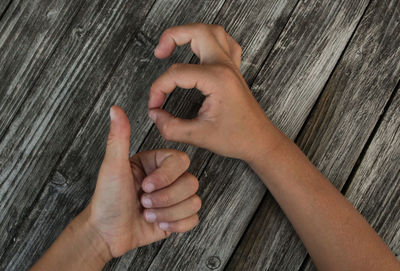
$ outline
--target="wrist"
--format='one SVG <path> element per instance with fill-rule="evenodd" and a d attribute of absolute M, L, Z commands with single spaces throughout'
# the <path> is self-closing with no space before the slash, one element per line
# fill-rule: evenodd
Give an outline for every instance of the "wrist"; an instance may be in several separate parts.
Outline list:
<path fill-rule="evenodd" d="M 104 267 L 105 264 L 113 258 L 111 254 L 108 246 L 100 234 L 94 226 L 90 222 L 89 215 L 90 217 L 90 210 L 86 208 L 68 225 L 68 229 L 74 237 L 79 243 L 76 247 L 77 251 L 82 262 L 89 265 L 89 267 L 93 267 L 93 269 L 97 269 L 97 267 Z"/>
<path fill-rule="evenodd" d="M 261 131 L 258 132 L 258 139 L 252 145 L 248 147 L 248 152 L 246 158 L 242 159 L 254 169 L 260 163 L 264 165 L 269 161 L 267 160 L 273 160 L 275 156 L 279 153 L 282 146 L 286 145 L 290 139 L 277 128 L 273 125 L 271 121 L 267 120 L 265 125 L 261 126 Z"/>

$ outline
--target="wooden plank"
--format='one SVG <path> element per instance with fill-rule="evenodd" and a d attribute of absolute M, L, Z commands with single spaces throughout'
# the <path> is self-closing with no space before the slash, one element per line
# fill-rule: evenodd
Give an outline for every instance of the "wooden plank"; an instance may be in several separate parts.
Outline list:
<path fill-rule="evenodd" d="M 243 63 L 242 70 L 246 75 L 246 79 L 251 82 L 257 73 L 284 26 L 289 17 L 290 13 L 297 1 L 258 1 L 227 1 L 224 5 L 219 13 L 217 18 L 214 23 L 223 25 L 231 35 L 239 41 L 243 47 Z M 190 91 L 186 90 L 180 90 L 171 95 L 167 103 L 166 108 L 177 115 L 187 117 L 194 115 L 201 104 L 202 96 L 194 90 Z M 141 146 L 139 150 L 151 149 L 165 147 L 180 149 L 188 152 L 191 157 L 200 157 L 209 158 L 211 154 L 202 150 L 182 144 L 167 142 L 160 137 L 157 130 L 154 126 L 150 132 L 145 141 Z M 153 245 L 135 250 L 135 258 L 129 262 L 125 260 L 117 266 L 112 268 L 124 270 L 124 266 L 131 264 L 131 268 L 142 270 L 142 268 L 147 270 L 148 266 L 156 255 L 163 242 L 159 242 Z M 194 174 L 198 175 L 204 167 L 206 160 L 194 159 L 191 164 L 191 170 Z M 198 266 L 191 265 L 179 268 L 190 270 L 197 270 Z M 229 170 L 228 169 L 223 173 L 235 175 L 234 169 Z M 157 270 L 166 268 L 160 265 L 156 267 Z M 185 251 L 180 251 L 184 257 L 186 257 Z M 255 37 L 254 33 L 260 34 L 260 37 Z M 250 14 L 258 14 L 255 16 L 250 16 Z M 203 264 L 197 260 L 198 265 Z M 199 156 L 193 154 L 199 152 Z M 187 103 L 182 103 L 183 99 Z"/>
<path fill-rule="evenodd" d="M 69 220 L 79 212 L 91 195 L 99 166 L 103 156 L 108 128 L 108 113 L 110 105 L 117 103 L 125 108 L 132 121 L 134 135 L 138 135 L 135 131 L 144 125 L 150 128 L 150 123 L 147 118 L 147 110 L 148 90 L 151 83 L 167 66 L 168 62 L 161 62 L 153 58 L 154 42 L 146 37 L 153 36 L 158 37 L 165 28 L 171 25 L 171 21 L 165 18 L 175 18 L 175 22 L 180 24 L 195 21 L 202 21 L 209 22 L 214 19 L 222 5 L 223 1 L 214 1 L 212 5 L 203 5 L 201 2 L 188 6 L 188 1 L 181 1 L 179 5 L 171 5 L 164 1 L 159 1 L 154 5 L 138 35 L 130 43 L 124 57 L 102 93 L 92 111 L 85 120 L 75 139 L 63 152 L 61 161 L 55 161 L 57 166 L 40 198 L 35 204 L 30 216 L 23 223 L 19 231 L 13 237 L 17 241 L 8 248 L 3 263 L 15 266 L 28 266 L 36 260 L 54 240 Z M 179 61 L 188 61 L 192 55 L 189 51 L 180 50 L 174 60 Z M 54 127 L 64 133 L 69 127 L 59 127 Z M 160 4 L 163 16 L 158 12 L 154 14 L 154 9 L 160 9 Z M 126 14 L 126 20 L 132 20 L 132 15 Z M 140 144 L 139 135 L 134 142 Z M 51 227 L 47 226 L 49 220 L 53 221 Z M 85 163 L 81 161 L 93 161 L 93 163 Z M 187 11 L 193 8 L 193 12 Z M 126 34 L 131 31 L 125 30 Z M 156 30 L 153 26 L 157 26 Z"/>
<path fill-rule="evenodd" d="M 70 1 L 66 0 L 56 1 L 45 0 L 39 1 L 23 1 L 15 0 L 8 9 L 0 24 L 0 57 L 1 61 L 0 72 L 0 139 L 4 135 L 17 113 L 29 94 L 34 84 L 44 67 L 51 57 L 68 27 L 82 5 L 83 1 Z"/>
<path fill-rule="evenodd" d="M 300 1 L 274 48 L 254 83 L 252 89 L 255 95 L 268 114 L 277 125 L 293 138 L 299 131 L 314 103 L 332 71 L 366 7 L 368 1 L 359 2 L 339 1 L 324 1 L 306 2 Z M 266 189 L 248 167 L 237 161 L 214 156 L 206 166 L 209 154 L 195 148 L 168 143 L 161 146 L 178 146 L 188 152 L 193 158 L 195 167 L 205 166 L 205 170 L 200 179 L 200 194 L 204 202 L 199 226 L 189 233 L 182 235 L 175 235 L 167 240 L 152 264 L 150 270 L 168 269 L 177 270 L 186 268 L 191 270 L 220 269 L 224 268 L 228 260 L 263 196 Z M 271 266 L 277 270 L 280 262 L 289 261 L 283 255 L 276 255 L 272 252 L 268 255 Z M 184 116 L 191 115 L 190 110 L 174 112 Z M 146 141 L 142 148 L 154 147 L 150 140 Z M 248 264 L 237 269 L 251 269 Z M 277 241 L 284 241 L 282 236 L 277 236 Z M 303 258 L 297 259 L 300 265 Z M 270 226 L 276 229 L 276 223 Z M 174 108 L 168 103 L 167 108 Z M 277 220 L 281 225 L 283 220 Z M 234 267 L 228 265 L 228 270 Z M 150 132 L 149 139 L 153 137 Z"/>
<path fill-rule="evenodd" d="M 6 266 L 13 255 L 7 253 L 13 250 L 5 250 L 10 245 L 16 245 L 12 242 L 23 219 L 30 211 L 31 207 L 51 173 L 53 168 L 66 149 L 71 143 L 93 105 L 123 54 L 128 43 L 136 29 L 153 3 L 146 0 L 142 3 L 123 0 L 116 1 L 106 0 L 86 1 L 83 7 L 79 12 L 48 63 L 30 93 L 26 101 L 0 143 L 1 152 L 0 157 L 0 229 L 2 233 L 0 240 L 1 269 Z M 27 266 L 34 260 L 20 259 L 19 265 L 15 262 L 10 266 Z"/>
<path fill-rule="evenodd" d="M 391 104 L 382 121 L 357 170 L 345 195 L 367 220 L 382 238 L 393 252 L 398 256 L 400 253 L 400 184 L 400 122 L 400 92 L 399 88 Z M 400 30 L 399 26 L 397 30 Z"/>
<path fill-rule="evenodd" d="M 400 151 L 399 147 L 400 141 L 400 91 L 397 90 L 388 110 L 384 115 L 374 136 L 366 152 L 359 165 L 353 178 L 347 181 L 351 181 L 350 185 L 345 194 L 349 200 L 360 212 L 377 232 L 397 257 L 400 255 L 400 210 L 399 206 L 400 190 Z M 305 266 L 303 270 L 317 270 L 308 256 Z"/>
<path fill-rule="evenodd" d="M 146 134 L 141 129 L 147 125 L 142 119 L 147 121 L 147 117 L 141 111 L 145 110 L 147 99 L 147 94 L 143 94 L 143 89 L 147 89 L 151 81 L 167 65 L 161 66 L 159 61 L 154 61 L 151 57 L 153 47 L 146 44 L 145 35 L 139 35 L 133 48 L 129 49 L 123 63 L 116 73 L 97 105 L 94 111 L 77 137 L 77 141 L 72 144 L 73 146 L 59 166 L 54 183 L 70 182 L 73 188 L 64 188 L 63 192 L 56 194 L 51 190 L 46 189 L 33 212 L 40 213 L 39 218 L 34 215 L 24 225 L 20 232 L 26 233 L 29 229 L 32 221 L 39 223 L 34 225 L 34 231 L 26 235 L 31 237 L 25 237 L 21 234 L 16 237 L 17 241 L 22 240 L 32 240 L 32 244 L 48 244 L 53 240 L 65 223 L 64 217 L 71 217 L 77 209 L 81 208 L 83 201 L 70 200 L 67 214 L 63 212 L 64 207 L 52 204 L 47 207 L 45 202 L 54 202 L 53 198 L 58 197 L 62 203 L 66 192 L 72 189 L 83 186 L 87 187 L 89 182 L 94 180 L 97 172 L 105 141 L 107 127 L 107 113 L 109 105 L 116 102 L 126 108 L 134 126 L 133 131 L 134 135 Z M 123 269 L 132 262 L 133 258 L 137 255 L 134 261 L 138 268 L 143 268 L 150 263 L 152 253 L 143 253 L 147 250 L 135 250 L 121 259 L 110 264 L 109 268 L 118 269 Z M 158 14 L 154 14 L 159 21 L 154 22 L 155 18 L 149 17 L 141 31 L 144 31 L 151 22 L 160 25 L 156 32 L 158 36 L 165 26 L 166 28 L 170 22 Z M 58 215 L 55 219 L 61 221 L 55 230 L 48 232 L 46 226 L 41 227 L 37 225 L 48 220 L 48 216 L 53 216 L 56 211 Z M 182 6 L 178 11 L 183 14 L 167 14 L 166 16 L 175 18 L 181 16 L 181 23 L 200 18 L 187 18 L 187 8 Z M 271 48 L 273 44 L 273 40 L 277 38 L 277 33 L 273 36 L 265 34 L 265 42 L 257 46 L 267 46 Z M 90 194 L 77 188 L 74 198 L 80 198 L 87 199 Z M 216 12 L 220 8 L 211 6 L 208 11 L 192 13 L 208 17 L 207 13 Z M 26 248 L 23 253 L 19 251 L 13 253 L 27 255 L 31 245 L 19 244 L 14 247 Z M 49 238 L 44 241 L 37 240 L 39 233 L 43 233 L 44 230 Z M 133 149 L 138 149 L 140 142 L 136 136 L 133 142 Z M 288 16 L 290 9 L 281 8 L 281 16 Z M 287 2 L 287 7 L 293 7 L 294 2 Z M 93 164 L 77 162 L 92 160 Z M 145 81 L 145 85 L 138 85 L 139 81 Z M 172 61 L 182 60 L 182 58 L 176 58 Z M 280 16 L 275 21 L 281 22 Z M 41 211 L 44 207 L 46 206 L 46 211 Z M 154 30 L 147 30 L 151 34 Z M 186 58 L 191 55 L 186 53 Z M 246 36 L 251 39 L 251 35 Z M 137 73 L 138 69 L 142 72 Z M 202 18 L 205 21 L 210 20 Z"/>
<path fill-rule="evenodd" d="M 4 0 L 0 2 L 0 19 L 3 18 L 4 15 L 6 11 L 9 6 L 9 4 L 13 1 L 11 0 Z"/>
<path fill-rule="evenodd" d="M 393 90 L 400 76 L 400 36 L 393 33 L 399 33 L 400 27 L 398 17 L 398 1 L 373 1 L 369 7 L 348 47 L 328 83 L 321 97 L 304 129 L 300 135 L 297 142 L 315 165 L 340 189 L 350 174 L 355 163 Z M 239 270 L 245 266 L 256 270 L 273 269 L 298 269 L 306 254 L 305 249 L 300 246 L 301 242 L 298 238 L 287 220 L 279 227 L 278 231 L 269 230 L 275 222 L 269 222 L 267 217 L 270 212 L 279 207 L 275 205 L 270 206 L 268 195 L 255 216 L 253 221 L 237 249 L 228 267 L 234 270 Z M 282 235 L 282 239 L 275 236 Z M 277 250 L 280 254 L 276 255 Z"/>

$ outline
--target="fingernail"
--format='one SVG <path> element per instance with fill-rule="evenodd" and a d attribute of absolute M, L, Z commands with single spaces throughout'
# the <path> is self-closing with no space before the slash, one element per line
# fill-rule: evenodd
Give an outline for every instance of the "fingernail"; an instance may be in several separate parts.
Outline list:
<path fill-rule="evenodd" d="M 115 120 L 115 111 L 113 107 L 111 107 L 110 110 L 110 118 L 112 122 L 114 118 Z"/>
<path fill-rule="evenodd" d="M 147 211 L 145 214 L 145 219 L 149 222 L 154 222 L 156 220 L 156 216 L 154 212 L 150 211 Z"/>
<path fill-rule="evenodd" d="M 150 208 L 152 206 L 152 202 L 148 196 L 143 196 L 142 201 L 142 205 L 143 203 L 144 207 Z"/>
<path fill-rule="evenodd" d="M 156 122 L 156 117 L 157 119 L 156 113 L 153 111 L 149 111 L 148 114 L 150 118 L 153 122 Z"/>
<path fill-rule="evenodd" d="M 150 193 L 154 191 L 155 189 L 155 188 L 154 184 L 150 183 L 149 184 L 148 182 L 144 184 L 144 188 L 143 186 L 145 192 Z"/>
<path fill-rule="evenodd" d="M 169 225 L 168 222 L 160 222 L 159 224 L 159 228 L 163 229 L 164 230 L 168 230 Z"/>

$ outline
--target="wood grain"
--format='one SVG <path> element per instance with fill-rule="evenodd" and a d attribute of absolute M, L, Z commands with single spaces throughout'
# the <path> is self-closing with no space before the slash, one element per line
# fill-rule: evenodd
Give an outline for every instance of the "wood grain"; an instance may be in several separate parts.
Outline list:
<path fill-rule="evenodd" d="M 369 7 L 348 47 L 326 86 L 324 91 L 297 141 L 299 145 L 312 161 L 339 189 L 343 186 L 362 150 L 395 86 L 400 76 L 400 36 L 393 33 L 399 33 L 398 6 L 398 1 L 373 1 Z M 266 215 L 272 211 L 267 197 L 258 210 L 253 221 L 236 251 L 228 268 L 239 269 L 244 266 L 258 270 L 274 269 L 279 268 L 292 270 L 300 267 L 301 262 L 305 255 L 305 250 L 299 246 L 300 240 L 291 243 L 287 242 L 276 242 L 276 232 L 266 231 L 269 225 Z M 279 247 L 288 247 L 283 255 L 285 262 L 278 262 L 275 266 L 269 263 L 273 258 L 264 255 L 273 255 L 279 248 L 272 245 L 274 241 Z M 282 232 L 286 240 L 294 240 L 295 233 L 287 220 L 284 227 L 280 226 L 278 234 Z"/>
<path fill-rule="evenodd" d="M 300 130 L 299 122 L 303 123 L 327 80 L 357 24 L 368 2 L 350 3 L 346 1 L 305 3 L 301 1 L 297 6 L 288 23 L 254 83 L 252 89 L 267 113 L 273 116 L 273 121 L 287 132 L 297 134 L 293 129 Z M 206 270 L 212 268 L 223 269 L 228 260 L 263 196 L 266 190 L 248 167 L 237 161 L 214 156 L 209 160 L 209 154 L 196 148 L 170 143 L 155 145 L 151 130 L 148 138 L 143 145 L 144 149 L 159 146 L 177 147 L 188 152 L 192 159 L 192 171 L 199 173 L 198 169 L 206 168 L 200 179 L 200 194 L 203 200 L 203 208 L 201 212 L 201 223 L 192 231 L 183 235 L 175 235 L 167 240 L 152 264 L 149 270 L 168 269 Z M 168 103 L 166 108 L 180 116 L 190 117 L 193 110 L 176 110 L 187 106 L 182 105 L 182 100 L 188 101 L 185 95 L 175 107 Z M 284 255 L 278 256 L 272 253 L 269 256 L 273 266 L 279 265 L 279 261 L 289 261 Z M 232 170 L 236 171 L 234 175 L 228 174 Z M 242 266 L 243 269 L 252 267 Z M 299 265 L 303 260 L 299 258 Z M 290 119 L 285 116 L 290 115 Z"/>
<path fill-rule="evenodd" d="M 18 111 L 26 99 L 44 67 L 51 57 L 55 49 L 58 45 L 74 17 L 82 5 L 82 1 L 71 1 L 63 0 L 54 2 L 45 0 L 39 1 L 23 1 L 15 0 L 11 4 L 1 22 L 0 27 L 0 57 L 1 61 L 0 72 L 0 110 L 0 139 L 3 137 Z"/>
<path fill-rule="evenodd" d="M 395 97 L 384 117 L 355 174 L 348 189 L 345 194 L 349 200 L 360 212 L 383 239 L 397 257 L 400 253 L 400 152 L 400 92 L 398 89 Z"/>
<path fill-rule="evenodd" d="M 357 168 L 353 177 L 349 179 L 350 185 L 345 193 L 345 195 L 349 200 L 360 212 L 385 242 L 395 255 L 400 261 L 400 204 L 399 200 L 400 196 L 400 151 L 399 147 L 400 141 L 400 92 L 398 88 L 393 100 L 378 126 L 377 130 L 368 146 L 365 154 L 361 159 L 360 164 Z M 302 270 L 317 270 L 309 256 L 308 256 Z"/>
<path fill-rule="evenodd" d="M 200 3 L 191 6 L 196 17 L 187 12 L 188 8 L 188 1 L 182 1 L 177 10 L 163 0 L 153 6 L 154 9 L 163 4 L 164 18 L 158 13 L 150 12 L 146 20 L 138 19 L 143 26 L 130 43 L 121 62 L 105 88 L 101 93 L 91 113 L 79 123 L 81 128 L 77 133 L 74 141 L 67 144 L 60 158 L 53 162 L 57 167 L 53 172 L 41 197 L 34 206 L 30 217 L 24 221 L 18 233 L 12 237 L 17 241 L 7 251 L 4 261 L 15 267 L 28 266 L 36 260 L 54 240 L 72 217 L 76 215 L 86 203 L 92 192 L 98 169 L 101 162 L 105 147 L 105 141 L 108 131 L 108 112 L 111 105 L 116 103 L 124 107 L 131 118 L 133 126 L 135 144 L 140 144 L 140 133 L 134 132 L 146 122 L 148 127 L 151 127 L 146 115 L 148 96 L 147 92 L 151 83 L 166 67 L 167 62 L 159 62 L 153 56 L 154 42 L 146 36 L 151 36 L 157 38 L 166 27 L 170 26 L 171 21 L 165 19 L 171 17 L 178 18 L 177 23 L 186 23 L 196 20 L 208 22 L 213 20 L 223 3 L 215 1 L 213 5 L 204 6 Z M 174 60 L 188 61 L 192 55 L 189 51 L 180 50 L 177 55 L 182 54 L 180 58 Z M 133 21 L 134 15 L 127 13 L 121 16 L 124 21 Z M 71 127 L 53 127 L 61 132 Z M 147 30 L 153 24 L 158 26 L 156 33 L 154 28 Z M 126 7 L 116 7 L 115 11 L 126 9 Z M 122 36 L 133 31 L 125 29 Z M 47 225 L 49 220 L 53 221 L 52 228 Z M 87 23 L 96 24 L 91 17 Z M 57 189 L 50 189 L 55 185 L 61 186 Z M 35 241 L 42 238 L 39 244 Z M 94 97 L 88 97 L 92 102 Z M 87 163 L 81 161 L 94 161 Z M 55 116 L 62 114 L 57 112 Z M 146 136 L 145 132 L 142 139 Z"/>
<path fill-rule="evenodd" d="M 133 149 L 137 149 L 140 143 L 138 138 L 143 132 L 145 126 L 141 120 L 146 120 L 145 109 L 147 97 L 143 89 L 147 89 L 152 78 L 160 73 L 164 67 L 151 59 L 153 46 L 149 46 L 149 41 L 142 33 L 134 42 L 133 48 L 128 50 L 127 55 L 111 80 L 109 86 L 99 100 L 93 113 L 79 133 L 76 140 L 66 156 L 62 161 L 56 176 L 68 176 L 52 182 L 62 184 L 68 181 L 72 186 L 77 179 L 77 187 L 85 184 L 79 181 L 83 179 L 87 182 L 93 181 L 98 168 L 97 161 L 101 162 L 102 151 L 104 147 L 108 120 L 107 113 L 108 107 L 115 102 L 126 108 L 134 126 L 133 134 L 138 136 L 133 139 Z M 151 262 L 148 258 L 149 253 L 143 253 L 143 249 L 128 254 L 118 261 L 111 263 L 109 267 L 115 269 L 123 268 L 132 260 L 135 255 L 140 255 L 134 259 L 137 268 L 145 268 L 141 263 L 147 261 L 147 265 Z M 72 201 L 67 213 L 59 212 L 59 205 L 46 207 L 54 210 L 60 217 L 61 222 L 59 228 L 65 225 L 64 216 L 72 217 L 75 210 L 81 208 L 82 202 L 78 201 L 78 205 L 74 205 L 76 201 Z M 169 24 L 170 22 L 161 18 L 158 13 L 152 18 L 153 9 L 141 32 L 155 32 L 148 26 L 152 23 L 156 25 L 163 20 Z M 188 17 L 186 12 L 187 8 L 183 6 L 176 11 L 183 14 L 166 14 L 166 16 L 181 17 L 181 23 L 199 18 Z M 205 17 L 213 15 L 217 9 L 213 6 L 198 14 Z M 38 202 L 37 206 L 42 206 L 44 202 L 55 195 L 44 195 Z M 84 191 L 73 196 L 79 198 L 87 198 L 91 194 Z M 29 234 L 35 236 L 46 227 L 37 227 L 35 232 Z M 156 32 L 156 36 L 160 34 L 164 27 L 169 25 L 160 25 Z M 274 42 L 267 39 L 271 36 L 264 37 L 270 49 Z M 59 231 L 54 230 L 55 234 L 49 233 L 50 243 Z M 282 15 L 288 16 L 290 10 L 284 10 Z M 29 251 L 29 245 L 18 245 L 26 248 L 24 251 Z M 82 163 L 78 161 L 95 161 L 94 163 Z M 46 219 L 41 218 L 39 223 L 45 223 Z M 186 57 L 192 54 L 185 53 Z M 51 212 L 45 213 L 52 216 Z M 176 58 L 175 61 L 183 59 Z M 142 81 L 146 83 L 137 84 Z M 30 225 L 28 222 L 23 225 Z M 26 239 L 36 239 L 32 237 Z M 206 21 L 209 19 L 201 19 Z"/>
<path fill-rule="evenodd" d="M 123 54 L 128 43 L 140 22 L 150 8 L 152 3 L 147 1 L 133 3 L 125 0 L 115 1 L 99 1 L 86 1 L 65 34 L 56 50 L 30 92 L 24 105 L 19 111 L 0 143 L 0 200 L 1 260 L 0 269 L 10 268 L 25 269 L 37 258 L 39 254 L 29 260 L 22 257 L 16 262 L 18 255 L 13 254 L 13 249 L 5 249 L 10 246 L 18 246 L 13 240 L 17 240 L 16 234 L 23 220 L 29 213 L 33 205 L 52 172 L 55 165 L 66 149 L 71 143 L 93 105 Z"/>
<path fill-rule="evenodd" d="M 93 190 L 98 168 L 103 155 L 108 127 L 108 108 L 113 104 L 118 104 L 125 108 L 132 123 L 132 154 L 141 148 L 174 147 L 187 151 L 193 159 L 191 170 L 199 176 L 201 184 L 200 193 L 205 204 L 201 212 L 201 223 L 192 233 L 173 236 L 165 242 L 134 250 L 108 264 L 105 270 L 172 270 L 212 270 L 223 269 L 265 193 L 265 188 L 247 166 L 237 161 L 214 156 L 207 152 L 187 145 L 165 142 L 146 117 L 147 91 L 152 81 L 173 62 L 188 62 L 193 55 L 185 48 L 178 50 L 170 60 L 158 61 L 152 55 L 155 43 L 164 28 L 172 25 L 199 21 L 220 23 L 245 47 L 242 70 L 255 95 L 275 123 L 293 138 L 295 138 L 349 39 L 367 4 L 366 0 L 358 3 L 347 1 L 300 1 L 292 14 L 298 0 L 278 1 L 255 0 L 247 1 L 182 1 L 178 0 L 158 1 L 152 6 L 153 1 L 86 1 L 69 26 L 60 19 L 60 27 L 66 27 L 64 37 L 38 59 L 28 60 L 31 55 L 40 55 L 35 51 L 29 51 L 21 62 L 32 64 L 32 79 L 26 78 L 26 84 L 30 84 L 30 92 L 18 94 L 23 99 L 14 101 L 15 106 L 0 112 L 0 125 L 4 125 L 0 131 L 0 230 L 4 233 L 0 240 L 0 269 L 19 270 L 28 268 L 56 238 L 65 226 L 87 203 Z M 268 193 L 260 208 L 265 209 L 265 217 L 257 221 L 260 235 L 254 240 L 254 247 L 241 245 L 245 250 L 238 259 L 241 263 L 246 256 L 244 269 L 256 267 L 275 269 L 291 268 L 302 262 L 306 253 L 275 201 Z M 170 96 L 166 108 L 178 116 L 189 117 L 194 116 L 203 99 L 197 92 L 180 90 Z M 370 37 L 377 46 L 365 44 L 366 48 L 381 48 L 383 41 L 393 46 L 387 39 L 386 28 L 380 27 L 381 32 L 374 32 Z M 379 86 L 383 82 L 362 77 L 356 80 L 366 80 L 365 86 Z M 40 14 L 34 14 L 19 19 L 35 23 Z M 355 66 L 371 70 L 372 65 L 380 66 L 376 60 L 365 67 L 357 60 Z M 386 60 L 392 53 L 396 58 L 399 52 L 392 48 L 383 54 Z M 389 20 L 388 33 L 394 35 L 398 30 Z M 393 62 L 383 60 L 388 67 L 379 71 L 388 73 Z M 241 268 L 232 260 L 227 269 Z M 318 115 L 307 122 L 316 123 L 322 117 Z M 395 19 L 398 14 L 395 6 L 391 14 Z M 366 51 L 374 56 L 382 51 Z M 309 128 L 304 128 L 303 137 L 307 142 L 306 132 Z M 289 23 L 281 34 L 290 15 Z M 8 77 L 1 82 L 10 83 Z M 279 35 L 279 41 L 271 51 Z M 25 29 L 21 22 L 18 27 Z M 267 242 L 259 242 L 263 237 Z"/>
<path fill-rule="evenodd" d="M 0 2 L 0 20 L 3 17 L 9 5 L 12 1 L 13 0 L 4 0 Z"/>

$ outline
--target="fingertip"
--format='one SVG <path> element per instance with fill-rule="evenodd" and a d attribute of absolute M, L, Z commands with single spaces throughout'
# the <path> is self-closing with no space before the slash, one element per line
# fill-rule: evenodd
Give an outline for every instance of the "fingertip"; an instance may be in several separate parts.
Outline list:
<path fill-rule="evenodd" d="M 157 46 L 154 51 L 154 54 L 156 58 L 163 59 L 168 58 L 172 54 L 176 47 L 176 44 L 174 40 L 170 35 L 168 31 L 164 31 L 164 32 L 160 38 L 159 42 Z"/>
<path fill-rule="evenodd" d="M 149 110 L 148 113 L 149 118 L 155 123 L 157 119 L 157 114 L 155 110 Z"/>
<path fill-rule="evenodd" d="M 110 110 L 109 114 L 110 112 L 110 117 L 111 121 L 115 120 L 116 116 L 116 114 L 115 109 L 116 111 L 115 107 L 117 106 L 112 106 L 111 105 Z"/>
<path fill-rule="evenodd" d="M 129 119 L 124 110 L 120 107 L 116 105 L 114 105 L 110 107 L 110 111 L 109 111 L 111 123 L 110 126 L 110 133 L 117 135 L 125 136 L 129 137 L 130 135 L 130 123 Z"/>
<path fill-rule="evenodd" d="M 160 49 L 160 44 L 158 44 L 154 51 L 154 56 L 159 59 L 164 59 L 168 57 L 170 55 L 168 55 Z"/>
<path fill-rule="evenodd" d="M 169 230 L 169 223 L 167 222 L 161 222 L 157 225 L 159 225 L 159 228 L 166 231 Z"/>
<path fill-rule="evenodd" d="M 154 184 L 148 181 L 147 182 L 143 182 L 142 187 L 143 191 L 147 193 L 150 193 L 154 191 L 155 189 L 155 188 Z"/>
<path fill-rule="evenodd" d="M 152 203 L 152 202 L 149 196 L 147 195 L 143 195 L 141 199 L 141 204 L 142 202 L 143 207 L 147 208 L 151 208 L 153 204 Z"/>
<path fill-rule="evenodd" d="M 152 87 L 151 87 L 149 96 L 148 107 L 149 109 L 160 108 L 164 103 L 166 99 L 166 94 L 159 90 L 154 87 L 154 84 L 158 82 L 154 82 Z"/>

